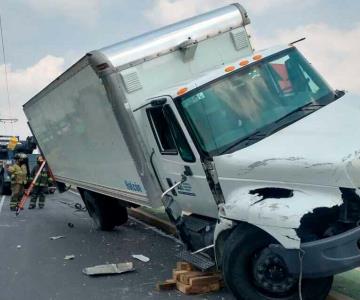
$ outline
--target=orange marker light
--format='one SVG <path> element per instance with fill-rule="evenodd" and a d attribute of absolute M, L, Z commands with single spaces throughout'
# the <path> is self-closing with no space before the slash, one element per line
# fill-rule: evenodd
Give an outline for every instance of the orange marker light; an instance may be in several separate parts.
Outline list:
<path fill-rule="evenodd" d="M 253 58 L 254 60 L 258 60 L 262 59 L 262 55 L 257 55 L 253 56 Z"/>
<path fill-rule="evenodd" d="M 233 66 L 229 66 L 225 68 L 225 72 L 231 72 L 235 70 L 235 67 Z"/>
<path fill-rule="evenodd" d="M 241 66 L 245 66 L 250 63 L 249 62 L 248 60 L 244 60 L 240 62 L 239 65 Z"/>
<path fill-rule="evenodd" d="M 186 93 L 188 90 L 186 87 L 182 87 L 184 88 L 180 88 L 177 93 L 178 96 L 180 96 Z"/>

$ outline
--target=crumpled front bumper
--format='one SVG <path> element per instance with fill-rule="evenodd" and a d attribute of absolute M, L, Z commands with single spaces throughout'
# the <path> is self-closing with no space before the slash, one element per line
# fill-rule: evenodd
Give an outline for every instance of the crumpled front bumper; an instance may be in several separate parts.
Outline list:
<path fill-rule="evenodd" d="M 326 277 L 350 270 L 360 266 L 360 227 L 359 227 L 335 236 L 320 240 L 301 244 L 301 250 L 297 249 L 287 249 L 280 245 L 271 245 L 270 247 L 273 252 L 281 256 L 286 264 L 290 273 L 295 275 L 300 273 L 301 267 L 302 269 L 304 278 L 313 278 Z"/>

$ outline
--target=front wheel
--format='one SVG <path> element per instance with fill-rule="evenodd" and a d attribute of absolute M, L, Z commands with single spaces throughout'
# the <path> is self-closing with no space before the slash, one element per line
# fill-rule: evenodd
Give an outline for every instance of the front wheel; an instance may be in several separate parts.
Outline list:
<path fill-rule="evenodd" d="M 277 243 L 269 235 L 257 228 L 246 225 L 239 225 L 230 235 L 224 245 L 223 268 L 224 277 L 226 284 L 238 300 L 256 300 L 260 299 L 271 300 L 299 300 L 299 279 L 294 277 L 288 273 L 286 266 L 281 258 L 269 250 L 268 246 L 272 243 Z M 325 300 L 332 286 L 333 277 L 325 277 L 327 278 L 309 279 L 302 280 L 302 300 Z"/>

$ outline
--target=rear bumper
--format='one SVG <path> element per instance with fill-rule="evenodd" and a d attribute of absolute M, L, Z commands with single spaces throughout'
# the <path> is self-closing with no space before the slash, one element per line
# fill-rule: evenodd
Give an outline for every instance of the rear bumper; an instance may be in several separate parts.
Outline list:
<path fill-rule="evenodd" d="M 271 245 L 271 250 L 281 256 L 285 262 L 290 273 L 299 275 L 301 267 L 300 261 L 302 261 L 303 278 L 313 278 L 326 277 L 350 270 L 360 266 L 360 227 L 335 236 L 317 241 L 305 243 L 301 244 L 301 250 L 295 249 L 286 249 L 280 245 Z M 300 259 L 301 257 L 300 253 L 302 253 L 302 259 Z"/>

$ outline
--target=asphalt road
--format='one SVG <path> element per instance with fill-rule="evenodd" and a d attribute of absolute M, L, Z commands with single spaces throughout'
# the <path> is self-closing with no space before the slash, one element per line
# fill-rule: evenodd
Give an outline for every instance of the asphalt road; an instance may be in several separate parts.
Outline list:
<path fill-rule="evenodd" d="M 186 296 L 177 291 L 169 292 L 157 292 L 154 287 L 158 281 L 162 281 L 171 277 L 171 271 L 176 264 L 175 252 L 181 251 L 181 247 L 175 240 L 161 234 L 147 225 L 131 220 L 125 225 L 112 232 L 103 232 L 96 230 L 86 212 L 78 211 L 71 205 L 77 202 L 82 202 L 78 196 L 69 192 L 61 195 L 58 194 L 47 196 L 45 209 L 24 210 L 17 218 L 9 209 L 9 197 L 0 197 L 0 300 L 45 299 L 100 299 L 104 300 L 111 299 L 133 300 L 142 299 L 221 299 L 231 300 L 235 299 L 225 290 L 215 294 L 196 296 Z M 88 277 L 81 272 L 83 268 L 100 264 L 126 262 L 134 262 L 136 271 L 131 273 L 101 277 Z M 131 254 L 142 254 L 152 259 L 147 264 L 131 258 Z M 50 240 L 50 236 L 65 235 L 64 239 Z M 64 260 L 65 255 L 75 255 L 75 259 L 70 261 Z M 74 223 L 74 228 L 68 227 L 68 223 Z"/>
<path fill-rule="evenodd" d="M 79 211 L 74 208 L 75 203 L 83 203 L 77 194 L 67 193 L 47 196 L 45 209 L 24 210 L 17 218 L 9 209 L 9 197 L 0 196 L 0 300 L 47 299 L 47 300 L 96 299 L 106 300 L 111 299 L 131 300 L 144 299 L 208 299 L 235 300 L 225 288 L 220 293 L 197 296 L 186 296 L 177 291 L 167 292 L 156 292 L 155 287 L 157 282 L 171 278 L 171 273 L 177 261 L 175 254 L 181 250 L 181 245 L 173 238 L 135 219 L 131 219 L 124 225 L 111 232 L 104 232 L 96 230 L 86 211 Z M 336 276 L 335 280 L 332 300 L 360 299 L 360 270 L 355 270 Z M 99 277 L 88 277 L 82 273 L 83 268 L 101 264 L 122 262 L 134 262 L 135 272 L 118 275 Z M 142 254 L 152 259 L 147 264 L 132 258 L 131 254 Z M 50 236 L 62 235 L 66 237 L 58 240 L 50 240 Z M 63 259 L 67 255 L 75 255 L 75 259 L 68 261 Z M 73 228 L 68 227 L 68 223 L 74 224 Z M 352 298 L 347 298 L 344 294 Z"/>

